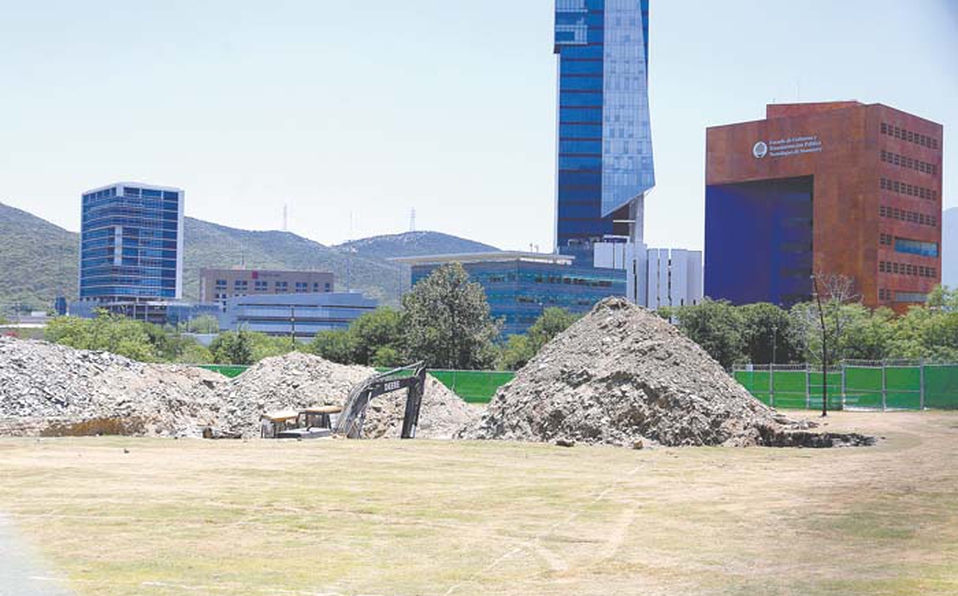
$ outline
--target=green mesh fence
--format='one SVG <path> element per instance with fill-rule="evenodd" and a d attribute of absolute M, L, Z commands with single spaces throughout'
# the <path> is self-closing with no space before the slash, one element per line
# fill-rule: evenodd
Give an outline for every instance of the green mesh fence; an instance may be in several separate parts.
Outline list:
<path fill-rule="evenodd" d="M 219 373 L 229 378 L 235 378 L 247 370 L 250 366 L 236 365 L 202 365 L 201 368 Z"/>
<path fill-rule="evenodd" d="M 844 409 L 887 410 L 958 409 L 958 365 L 884 364 L 849 364 L 828 373 L 828 407 L 832 410 Z M 822 371 L 790 370 L 776 370 L 770 374 L 767 367 L 763 370 L 736 370 L 733 375 L 756 398 L 777 408 L 794 409 L 822 409 L 823 384 Z"/>
<path fill-rule="evenodd" d="M 429 370 L 428 372 L 465 401 L 471 403 L 487 403 L 491 401 L 498 388 L 512 380 L 515 376 L 514 372 L 482 371 Z"/>

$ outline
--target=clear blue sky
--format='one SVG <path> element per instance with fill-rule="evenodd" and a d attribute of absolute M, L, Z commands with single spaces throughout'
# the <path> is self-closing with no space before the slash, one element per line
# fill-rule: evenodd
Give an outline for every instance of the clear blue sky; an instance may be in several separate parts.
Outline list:
<path fill-rule="evenodd" d="M 552 245 L 554 200 L 555 60 L 552 54 L 552 0 L 263 1 L 241 0 L 58 0 L 43 2 L 0 0 L 0 200 L 77 230 L 80 192 L 119 179 L 185 187 L 189 215 L 238 227 L 279 229 L 283 202 L 290 203 L 290 229 L 324 243 L 336 243 L 352 237 L 406 230 L 411 208 L 417 208 L 419 228 L 440 230 L 511 248 Z M 703 241 L 705 127 L 762 117 L 767 101 L 857 100 L 886 103 L 945 125 L 945 206 L 958 206 L 958 98 L 958 0 L 652 0 L 651 49 L 652 112 L 658 186 L 648 204 L 646 237 L 651 244 L 701 248 Z"/>

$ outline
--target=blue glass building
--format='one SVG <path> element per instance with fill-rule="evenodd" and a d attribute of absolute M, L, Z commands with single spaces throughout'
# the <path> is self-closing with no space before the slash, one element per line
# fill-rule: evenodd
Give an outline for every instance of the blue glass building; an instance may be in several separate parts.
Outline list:
<path fill-rule="evenodd" d="M 254 295 L 227 298 L 223 312 L 219 316 L 221 330 L 243 330 L 263 333 L 274 336 L 295 336 L 298 340 L 309 341 L 319 332 L 348 328 L 351 323 L 362 315 L 375 311 L 378 305 L 377 301 L 356 293 L 340 293 L 322 292 L 299 294 Z"/>
<path fill-rule="evenodd" d="M 575 256 L 579 264 L 592 264 L 592 245 L 608 235 L 630 236 L 633 241 L 642 243 L 644 194 L 655 185 L 648 96 L 649 0 L 556 0 L 555 23 L 555 52 L 558 57 L 558 134 L 556 243 L 558 252 Z"/>
<path fill-rule="evenodd" d="M 181 299 L 182 292 L 184 192 L 179 189 L 132 183 L 118 183 L 87 192 L 82 195 L 81 242 L 79 272 L 79 297 L 81 301 L 92 301 L 119 312 L 131 312 L 130 305 Z"/>
<path fill-rule="evenodd" d="M 547 307 L 558 307 L 575 314 L 587 313 L 594 304 L 609 296 L 621 296 L 625 294 L 626 274 L 624 270 L 575 266 L 573 257 L 535 253 L 500 252 L 465 255 L 446 255 L 398 258 L 393 260 L 412 265 L 412 286 L 427 277 L 441 265 L 456 262 L 461 263 L 473 282 L 479 283 L 485 291 L 492 318 L 503 320 L 503 336 L 525 333 Z"/>

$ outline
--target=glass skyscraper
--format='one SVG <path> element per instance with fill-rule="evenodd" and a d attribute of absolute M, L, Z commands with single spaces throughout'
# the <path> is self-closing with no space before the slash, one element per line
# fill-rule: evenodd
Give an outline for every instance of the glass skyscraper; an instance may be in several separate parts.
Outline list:
<path fill-rule="evenodd" d="M 655 185 L 648 99 L 648 62 L 649 0 L 556 0 L 555 27 L 555 52 L 558 56 L 558 135 L 556 243 L 559 253 L 575 256 L 580 266 L 593 263 L 592 245 L 609 235 L 628 236 L 641 245 L 645 193 Z"/>
<path fill-rule="evenodd" d="M 121 307 L 152 301 L 180 300 L 182 293 L 184 192 L 178 189 L 131 183 L 118 183 L 87 192 L 82 195 L 82 204 L 79 297 L 81 301 L 96 301 L 113 311 L 133 313 L 137 310 Z"/>

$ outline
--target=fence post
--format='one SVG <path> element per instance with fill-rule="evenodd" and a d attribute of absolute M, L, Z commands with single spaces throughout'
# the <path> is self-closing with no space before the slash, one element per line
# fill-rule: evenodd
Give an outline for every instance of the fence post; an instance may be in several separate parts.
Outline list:
<path fill-rule="evenodd" d="M 770 407 L 774 407 L 774 372 L 773 368 L 774 364 L 770 363 L 769 366 L 769 393 Z"/>
<path fill-rule="evenodd" d="M 844 359 L 841 364 L 841 398 L 842 410 L 844 411 L 847 405 L 846 394 L 846 367 Z"/>
<path fill-rule="evenodd" d="M 887 411 L 887 369 L 886 364 L 883 360 L 881 364 L 882 376 L 882 410 L 883 412 Z"/>
<path fill-rule="evenodd" d="M 805 371 L 806 373 L 806 409 L 811 409 L 811 376 L 810 363 L 806 363 Z"/>
<path fill-rule="evenodd" d="M 924 359 L 920 359 L 920 402 L 919 411 L 925 411 L 925 363 Z"/>

